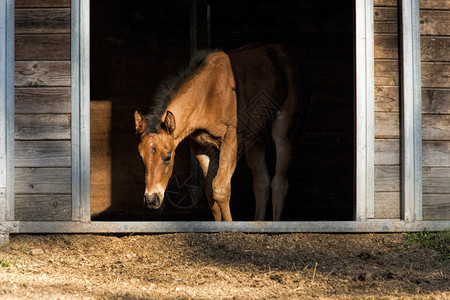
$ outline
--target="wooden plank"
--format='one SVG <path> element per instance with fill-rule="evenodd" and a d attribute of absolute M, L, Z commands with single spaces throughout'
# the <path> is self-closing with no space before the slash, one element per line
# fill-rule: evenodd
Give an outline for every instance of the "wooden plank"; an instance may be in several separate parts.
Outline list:
<path fill-rule="evenodd" d="M 449 35 L 450 31 L 450 11 L 426 11 L 422 10 L 420 13 L 420 31 L 421 35 Z"/>
<path fill-rule="evenodd" d="M 381 7 L 397 7 L 398 3 L 398 0 L 374 0 L 374 6 L 376 7 L 380 6 Z"/>
<path fill-rule="evenodd" d="M 450 141 L 423 141 L 423 166 L 428 167 L 450 167 Z"/>
<path fill-rule="evenodd" d="M 70 220 L 71 216 L 71 196 L 67 195 L 16 195 L 15 200 L 15 220 L 26 221 L 59 221 Z"/>
<path fill-rule="evenodd" d="M 432 88 L 430 87 L 441 88 L 450 88 L 450 63 L 439 63 L 423 62 L 421 70 L 422 70 L 422 74 L 421 78 L 422 82 L 422 87 L 427 87 Z"/>
<path fill-rule="evenodd" d="M 389 33 L 398 34 L 398 9 L 396 8 L 374 7 L 374 33 Z"/>
<path fill-rule="evenodd" d="M 15 38 L 15 60 L 45 60 L 49 61 L 70 60 L 70 41 L 71 37 L 68 33 L 63 35 L 17 35 Z"/>
<path fill-rule="evenodd" d="M 375 219 L 400 219 L 400 192 L 375 192 L 375 213 L 374 215 Z"/>
<path fill-rule="evenodd" d="M 51 62 L 43 61 L 15 61 L 15 86 L 20 87 L 41 87 L 52 86 L 57 87 L 70 86 L 71 81 L 70 74 L 70 62 L 66 61 Z"/>
<path fill-rule="evenodd" d="M 399 78 L 399 65 L 398 61 L 376 61 L 374 66 L 375 70 L 375 86 L 398 86 L 400 81 Z"/>
<path fill-rule="evenodd" d="M 15 8 L 47 8 L 52 7 L 57 8 L 66 7 L 70 7 L 71 1 L 72 0 L 15 0 Z"/>
<path fill-rule="evenodd" d="M 33 88 L 25 88 L 15 87 L 15 114 L 40 114 L 44 113 L 61 114 L 66 114 L 71 113 L 71 91 L 69 87 Z"/>
<path fill-rule="evenodd" d="M 6 206 L 6 220 L 14 220 L 14 202 L 15 200 L 13 190 L 14 192 L 14 132 L 12 129 L 14 125 L 14 21 L 15 17 L 14 12 L 14 1 L 8 0 L 6 3 L 6 61 L 6 122 L 7 129 L 6 136 L 6 171 L 7 175 L 6 198 L 7 205 Z"/>
<path fill-rule="evenodd" d="M 395 86 L 375 86 L 375 112 L 400 112 L 399 95 L 399 87 Z"/>
<path fill-rule="evenodd" d="M 25 194 L 71 194 L 71 168 L 15 168 L 15 196 Z"/>
<path fill-rule="evenodd" d="M 423 194 L 423 216 L 425 220 L 450 220 L 450 198 L 448 194 Z"/>
<path fill-rule="evenodd" d="M 375 34 L 374 39 L 375 46 L 374 51 L 374 55 L 375 59 L 398 59 L 399 50 L 398 45 L 398 34 Z"/>
<path fill-rule="evenodd" d="M 400 135 L 400 126 L 399 117 L 400 119 L 399 113 L 381 112 L 375 112 L 375 139 L 389 139 L 393 138 L 398 139 Z"/>
<path fill-rule="evenodd" d="M 422 36 L 420 41 L 421 45 L 421 60 L 424 62 L 450 62 L 450 51 L 447 49 L 450 49 L 450 37 L 446 36 Z M 450 31 L 446 34 L 450 35 Z"/>
<path fill-rule="evenodd" d="M 71 136 L 70 127 L 70 114 L 64 114 L 62 115 L 58 114 L 15 114 L 15 140 L 70 140 Z"/>
<path fill-rule="evenodd" d="M 423 140 L 435 140 L 446 141 L 450 140 L 450 115 L 422 115 L 422 124 Z"/>
<path fill-rule="evenodd" d="M 400 190 L 401 169 L 400 166 L 375 166 L 375 192 L 399 192 Z"/>
<path fill-rule="evenodd" d="M 278 222 L 248 222 L 244 221 L 224 222 L 205 221 L 201 222 L 184 222 L 172 221 L 138 222 L 111 221 L 87 222 L 5 222 L 5 227 L 9 228 L 9 232 L 14 234 L 23 233 L 127 233 L 160 233 L 183 232 L 225 232 L 229 231 L 236 232 L 268 233 L 273 232 L 323 232 L 336 233 L 377 232 L 418 232 L 426 229 L 430 231 L 439 231 L 448 230 L 450 225 L 450 221 L 424 221 L 406 222 L 399 220 L 373 220 L 369 221 L 300 221 Z"/>
<path fill-rule="evenodd" d="M 79 87 L 80 91 L 79 98 L 79 123 L 79 144 L 79 163 L 80 185 L 79 212 L 80 220 L 85 222 L 90 221 L 91 217 L 90 210 L 90 159 L 89 155 L 90 151 L 90 115 L 89 111 L 90 105 L 90 54 L 89 50 L 90 40 L 90 3 L 81 0 L 79 8 L 79 28 L 80 32 L 79 43 Z"/>
<path fill-rule="evenodd" d="M 400 165 L 400 140 L 392 139 L 375 139 L 375 165 Z"/>
<path fill-rule="evenodd" d="M 72 118 L 71 127 L 72 135 L 71 139 L 72 143 L 72 211 L 72 220 L 80 220 L 80 173 L 80 123 L 80 52 L 79 54 L 80 46 L 80 0 L 71 0 L 71 12 L 72 16 L 71 27 L 71 102 L 72 110 L 71 108 Z"/>
<path fill-rule="evenodd" d="M 450 10 L 450 0 L 421 0 L 419 1 L 420 5 L 420 9 L 445 9 Z"/>
<path fill-rule="evenodd" d="M 450 168 L 434 167 L 423 167 L 423 194 L 447 194 L 450 200 L 450 197 L 448 194 L 450 194 Z"/>
<path fill-rule="evenodd" d="M 446 89 L 438 89 L 422 88 L 422 114 L 450 114 L 450 90 Z"/>
<path fill-rule="evenodd" d="M 71 16 L 70 12 L 70 8 L 44 8 L 40 9 L 16 9 L 15 14 L 15 34 L 45 34 L 70 33 L 70 20 Z"/>
<path fill-rule="evenodd" d="M 71 141 L 15 141 L 15 167 L 71 167 Z"/>

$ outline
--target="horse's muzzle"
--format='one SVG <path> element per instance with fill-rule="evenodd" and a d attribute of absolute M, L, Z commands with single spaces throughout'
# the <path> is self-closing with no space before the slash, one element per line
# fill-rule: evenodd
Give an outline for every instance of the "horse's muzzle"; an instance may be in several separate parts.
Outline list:
<path fill-rule="evenodd" d="M 155 193 L 151 195 L 144 195 L 144 205 L 148 207 L 149 209 L 154 210 L 158 209 L 161 207 L 162 201 L 158 194 Z"/>

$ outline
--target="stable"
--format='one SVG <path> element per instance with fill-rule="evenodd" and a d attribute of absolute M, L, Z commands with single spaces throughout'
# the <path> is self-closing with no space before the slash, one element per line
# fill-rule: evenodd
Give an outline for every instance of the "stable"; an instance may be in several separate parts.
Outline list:
<path fill-rule="evenodd" d="M 192 0 L 165 1 L 39 0 L 0 0 L 0 241 L 7 241 L 9 234 L 29 233 L 178 232 L 200 231 L 289 232 L 382 232 L 450 229 L 450 16 L 450 4 L 446 1 L 349 0 L 345 1 L 262 1 L 256 2 Z M 286 44 L 298 49 L 298 60 L 311 78 L 311 106 L 298 145 L 298 160 L 294 163 L 287 222 L 250 222 L 253 206 L 248 169 L 239 165 L 233 181 L 232 213 L 237 221 L 229 223 L 210 221 L 202 197 L 198 171 L 186 142 L 178 151 L 175 173 L 189 178 L 199 189 L 186 191 L 191 197 L 174 200 L 165 214 L 152 214 L 142 210 L 143 175 L 135 155 L 136 147 L 132 114 L 136 108 L 145 109 L 160 80 L 188 62 L 191 55 L 200 48 L 221 48 L 227 50 L 255 42 Z"/>

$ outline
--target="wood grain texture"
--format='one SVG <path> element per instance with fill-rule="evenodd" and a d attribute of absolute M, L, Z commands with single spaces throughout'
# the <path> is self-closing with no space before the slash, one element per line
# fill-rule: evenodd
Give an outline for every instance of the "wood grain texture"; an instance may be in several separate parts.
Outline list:
<path fill-rule="evenodd" d="M 400 130 L 399 115 L 398 113 L 384 112 L 375 112 L 375 138 L 378 139 L 393 139 L 391 138 L 398 139 L 400 136 Z"/>
<path fill-rule="evenodd" d="M 424 220 L 450 220 L 450 198 L 448 194 L 423 194 L 423 216 Z"/>
<path fill-rule="evenodd" d="M 450 168 L 442 167 L 424 167 L 422 171 L 423 173 L 423 194 L 436 194 L 438 193 L 443 194 L 450 194 Z M 449 199 L 450 202 L 450 196 Z"/>
<path fill-rule="evenodd" d="M 422 115 L 422 130 L 423 140 L 446 141 L 450 140 L 450 115 Z"/>
<path fill-rule="evenodd" d="M 390 33 L 397 34 L 398 30 L 398 11 L 397 7 L 374 7 L 374 33 Z"/>
<path fill-rule="evenodd" d="M 66 61 L 61 62 L 35 61 L 15 61 L 15 87 L 44 87 L 48 86 L 61 87 L 68 87 L 71 83 L 70 72 L 71 74 L 70 62 Z"/>
<path fill-rule="evenodd" d="M 40 9 L 15 9 L 15 34 L 45 34 L 70 33 L 70 8 L 44 8 Z"/>
<path fill-rule="evenodd" d="M 375 0 L 373 1 L 374 7 L 382 6 L 380 7 L 397 7 L 398 3 L 398 0 Z"/>
<path fill-rule="evenodd" d="M 450 63 L 438 63 L 424 62 L 422 64 L 421 73 L 422 87 L 429 88 L 450 88 Z"/>
<path fill-rule="evenodd" d="M 422 88 L 422 112 L 425 114 L 450 114 L 450 90 L 444 89 L 436 89 Z"/>
<path fill-rule="evenodd" d="M 67 114 L 71 113 L 71 89 L 67 87 L 36 88 L 35 88 L 27 88 L 15 87 L 15 114 L 41 114 L 45 113 L 54 114 Z"/>
<path fill-rule="evenodd" d="M 15 60 L 48 60 L 46 61 L 70 60 L 70 34 L 64 34 L 62 35 L 17 35 L 15 38 Z"/>
<path fill-rule="evenodd" d="M 421 36 L 421 42 L 420 40 L 421 48 L 421 58 L 422 62 L 450 62 L 450 37 L 448 36 Z M 450 35 L 450 27 L 447 34 Z"/>
<path fill-rule="evenodd" d="M 399 65 L 398 61 L 393 60 L 391 61 L 375 61 L 374 65 L 375 79 L 375 86 L 398 86 L 400 81 L 399 78 Z"/>
<path fill-rule="evenodd" d="M 401 171 L 400 166 L 375 166 L 375 192 L 399 192 L 400 190 Z"/>
<path fill-rule="evenodd" d="M 15 168 L 15 195 L 28 194 L 71 194 L 71 168 Z"/>
<path fill-rule="evenodd" d="M 71 136 L 70 123 L 71 125 L 70 114 L 65 114 L 61 115 L 59 114 L 15 114 L 15 140 L 70 140 Z"/>
<path fill-rule="evenodd" d="M 15 8 L 47 8 L 52 7 L 56 8 L 67 7 L 69 8 L 71 5 L 71 0 L 15 0 Z"/>
<path fill-rule="evenodd" d="M 71 167 L 71 141 L 15 141 L 15 167 Z"/>
<path fill-rule="evenodd" d="M 421 35 L 448 35 L 450 31 L 450 11 L 426 11 L 422 10 L 420 13 L 420 31 Z"/>
<path fill-rule="evenodd" d="M 400 140 L 396 139 L 375 139 L 375 165 L 400 165 Z"/>
<path fill-rule="evenodd" d="M 20 221 L 62 221 L 71 219 L 71 195 L 17 195 L 15 198 L 15 220 Z"/>
<path fill-rule="evenodd" d="M 450 167 L 450 141 L 423 141 L 423 167 Z"/>
<path fill-rule="evenodd" d="M 375 86 L 375 112 L 400 112 L 399 95 L 399 87 L 395 86 Z"/>
<path fill-rule="evenodd" d="M 374 59 L 398 59 L 399 55 L 398 38 L 397 34 L 374 34 Z"/>
<path fill-rule="evenodd" d="M 443 9 L 450 10 L 450 0 L 421 0 L 419 1 L 420 9 Z"/>
<path fill-rule="evenodd" d="M 374 215 L 375 219 L 400 219 L 400 192 L 376 192 L 375 195 L 375 199 L 374 203 L 375 213 Z"/>

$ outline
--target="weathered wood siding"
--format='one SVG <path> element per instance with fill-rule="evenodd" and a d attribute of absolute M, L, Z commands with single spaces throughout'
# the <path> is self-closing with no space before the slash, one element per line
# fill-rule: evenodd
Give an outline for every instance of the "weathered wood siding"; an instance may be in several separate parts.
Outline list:
<path fill-rule="evenodd" d="M 422 120 L 423 142 L 423 219 L 428 220 L 450 220 L 450 214 L 450 84 L 450 0 L 421 0 L 420 5 L 421 35 L 422 83 Z"/>
<path fill-rule="evenodd" d="M 400 136 L 399 71 L 399 49 L 398 20 L 398 0 L 374 0 L 374 46 L 375 68 L 375 163 L 375 180 L 374 217 L 381 219 L 396 219 L 400 218 Z"/>
<path fill-rule="evenodd" d="M 71 159 L 70 56 L 70 0 L 15 0 L 15 216 L 16 220 L 71 220 Z"/>

